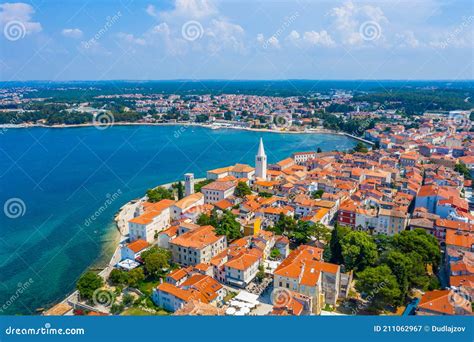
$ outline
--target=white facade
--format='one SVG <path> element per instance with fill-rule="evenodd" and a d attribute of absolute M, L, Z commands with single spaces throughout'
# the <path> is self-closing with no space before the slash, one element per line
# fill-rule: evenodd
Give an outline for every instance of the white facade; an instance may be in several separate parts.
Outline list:
<path fill-rule="evenodd" d="M 255 176 L 256 178 L 260 178 L 266 180 L 267 176 L 267 157 L 264 150 L 264 147 L 262 138 L 261 137 L 258 152 L 256 156 L 255 167 Z"/>
<path fill-rule="evenodd" d="M 184 175 L 185 177 L 185 196 L 188 196 L 194 193 L 194 174 L 192 173 L 188 173 Z"/>
<path fill-rule="evenodd" d="M 170 213 L 170 209 L 169 207 L 162 210 L 159 214 L 154 217 L 148 222 L 139 222 L 139 220 L 133 219 L 129 221 L 129 233 L 130 241 L 134 241 L 139 239 L 143 239 L 149 243 L 152 243 L 155 239 L 155 234 L 157 234 L 169 226 L 171 217 Z"/>

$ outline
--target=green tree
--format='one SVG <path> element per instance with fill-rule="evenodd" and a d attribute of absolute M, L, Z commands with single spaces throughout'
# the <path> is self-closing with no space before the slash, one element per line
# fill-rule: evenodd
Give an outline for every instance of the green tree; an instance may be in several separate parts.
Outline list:
<path fill-rule="evenodd" d="M 169 268 L 170 266 L 171 253 L 167 250 L 157 247 L 153 247 L 148 250 L 142 253 L 141 257 L 145 265 L 145 269 L 147 273 L 155 277 L 159 276 L 160 273 L 165 269 Z"/>
<path fill-rule="evenodd" d="M 412 260 L 406 255 L 398 251 L 390 251 L 384 258 L 383 263 L 387 265 L 395 276 L 401 292 L 401 297 L 403 298 L 407 295 L 410 285 L 409 276 L 411 271 L 413 267 Z"/>
<path fill-rule="evenodd" d="M 325 253 L 325 259 L 330 261 L 332 263 L 341 264 L 345 261 L 342 255 L 342 249 L 341 242 L 344 237 L 351 232 L 351 229 L 345 226 L 341 226 L 336 224 L 332 232 L 328 251 L 330 252 Z"/>
<path fill-rule="evenodd" d="M 218 220 L 218 224 L 214 226 L 216 234 L 221 235 L 225 235 L 228 241 L 232 241 L 242 236 L 240 224 L 236 221 L 236 217 L 231 212 L 226 210 Z"/>
<path fill-rule="evenodd" d="M 366 145 L 359 141 L 353 149 L 354 153 L 355 152 L 367 153 L 368 151 L 368 147 L 367 149 Z"/>
<path fill-rule="evenodd" d="M 327 226 L 320 222 L 318 222 L 314 224 L 313 232 L 313 236 L 315 237 L 317 241 L 324 242 L 326 243 L 330 241 L 331 237 L 331 231 Z"/>
<path fill-rule="evenodd" d="M 314 199 L 320 199 L 324 193 L 324 191 L 320 189 L 320 190 L 313 191 L 311 194 L 311 197 Z"/>
<path fill-rule="evenodd" d="M 133 304 L 134 300 L 134 297 L 130 294 L 128 293 L 124 295 L 122 299 L 122 304 L 126 307 L 127 307 Z"/>
<path fill-rule="evenodd" d="M 154 189 L 149 189 L 146 193 L 149 202 L 155 203 L 160 201 L 164 199 L 174 199 L 173 192 L 163 187 L 158 187 Z"/>
<path fill-rule="evenodd" d="M 279 259 L 281 257 L 281 253 L 279 249 L 277 248 L 273 248 L 270 253 L 270 257 L 273 259 Z"/>
<path fill-rule="evenodd" d="M 441 255 L 439 245 L 437 239 L 433 236 L 429 234 L 423 229 L 419 229 L 409 230 L 411 231 L 405 230 L 394 236 L 393 242 L 396 249 L 403 253 L 409 253 L 414 252 L 421 256 L 423 264 L 425 265 L 431 264 L 436 271 L 440 261 Z"/>
<path fill-rule="evenodd" d="M 77 283 L 76 287 L 81 297 L 87 299 L 92 299 L 95 291 L 103 287 L 104 283 L 103 278 L 96 274 L 90 271 L 88 271 L 80 277 Z"/>
<path fill-rule="evenodd" d="M 280 235 L 284 234 L 289 235 L 294 231 L 297 229 L 297 222 L 293 217 L 284 215 L 283 213 L 280 213 L 279 218 L 279 220 L 275 223 L 273 227 L 272 227 L 268 229 L 272 231 L 279 235 Z"/>
<path fill-rule="evenodd" d="M 194 184 L 194 188 L 195 192 L 201 192 L 201 188 L 206 185 L 211 183 L 215 181 L 211 179 L 206 179 L 204 180 L 203 180 Z"/>
<path fill-rule="evenodd" d="M 129 275 L 128 284 L 133 287 L 137 287 L 139 283 L 143 281 L 145 278 L 143 268 L 136 268 L 131 270 L 130 270 L 128 274 Z"/>
<path fill-rule="evenodd" d="M 263 265 L 259 265 L 257 274 L 256 275 L 257 279 L 260 281 L 261 281 L 265 278 L 265 274 Z"/>
<path fill-rule="evenodd" d="M 172 185 L 173 189 L 176 189 L 177 194 L 178 198 L 178 200 L 182 199 L 184 196 L 184 187 L 181 181 L 177 182 Z"/>
<path fill-rule="evenodd" d="M 384 265 L 376 267 L 368 267 L 363 271 L 358 273 L 355 287 L 357 291 L 361 293 L 366 300 L 368 300 L 372 308 L 378 311 L 382 310 L 386 305 L 394 306 L 396 307 L 400 302 L 401 292 L 398 286 L 397 279 L 388 266 Z"/>
<path fill-rule="evenodd" d="M 373 265 L 377 262 L 378 258 L 377 246 L 371 237 L 366 232 L 358 231 L 352 231 L 343 237 L 341 242 L 342 252 L 344 263 L 349 270 L 361 271 L 365 268 Z"/>
<path fill-rule="evenodd" d="M 129 280 L 129 273 L 126 272 L 122 270 L 117 269 L 113 269 L 110 274 L 109 277 L 109 281 L 114 285 L 121 285 L 128 284 Z"/>
<path fill-rule="evenodd" d="M 252 194 L 252 192 L 249 186 L 244 182 L 238 182 L 238 183 L 234 191 L 234 194 L 236 197 L 243 198 L 248 195 Z"/>

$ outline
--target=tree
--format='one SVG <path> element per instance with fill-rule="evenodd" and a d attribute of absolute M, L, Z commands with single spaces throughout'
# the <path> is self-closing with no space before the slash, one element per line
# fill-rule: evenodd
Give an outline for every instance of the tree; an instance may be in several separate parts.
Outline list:
<path fill-rule="evenodd" d="M 129 273 L 126 272 L 118 269 L 113 269 L 110 274 L 109 277 L 109 281 L 114 285 L 121 285 L 128 284 L 129 280 Z"/>
<path fill-rule="evenodd" d="M 128 280 L 128 284 L 133 287 L 137 287 L 139 283 L 145 279 L 143 268 L 136 268 L 131 270 L 130 270 L 128 274 L 129 275 Z"/>
<path fill-rule="evenodd" d="M 122 299 L 122 304 L 126 307 L 130 306 L 134 301 L 134 297 L 130 294 L 128 293 L 124 295 Z"/>
<path fill-rule="evenodd" d="M 280 212 L 279 219 L 274 225 L 274 226 L 269 229 L 279 235 L 285 234 L 288 235 L 292 232 L 296 230 L 297 226 L 297 222 L 293 217 L 284 215 L 285 214 L 281 213 Z"/>
<path fill-rule="evenodd" d="M 324 190 L 320 190 L 322 189 L 314 191 L 311 193 L 311 197 L 314 199 L 320 199 L 324 193 Z"/>
<path fill-rule="evenodd" d="M 331 230 L 325 225 L 320 222 L 318 222 L 314 224 L 313 232 L 313 236 L 317 239 L 315 240 L 322 242 L 326 242 L 330 241 L 331 237 Z"/>
<path fill-rule="evenodd" d="M 148 250 L 142 253 L 141 257 L 145 265 L 145 269 L 147 273 L 155 277 L 159 275 L 163 270 L 170 267 L 169 263 L 171 258 L 171 253 L 167 250 L 157 247 L 153 247 Z M 136 277 L 141 277 L 137 273 Z"/>
<path fill-rule="evenodd" d="M 277 248 L 273 248 L 270 253 L 270 257 L 273 259 L 279 259 L 281 257 L 281 253 L 279 249 Z"/>
<path fill-rule="evenodd" d="M 169 190 L 163 187 L 158 187 L 154 189 L 150 189 L 146 192 L 147 198 L 148 196 L 148 201 L 153 203 L 158 202 L 164 199 L 174 199 L 173 193 Z"/>
<path fill-rule="evenodd" d="M 359 141 L 353 149 L 354 153 L 355 152 L 367 153 L 368 151 L 368 147 L 367 149 L 366 145 Z"/>
<path fill-rule="evenodd" d="M 248 195 L 252 194 L 252 192 L 249 186 L 244 182 L 238 182 L 238 183 L 234 191 L 234 194 L 236 197 L 243 198 Z"/>
<path fill-rule="evenodd" d="M 455 165 L 454 170 L 463 175 L 466 180 L 473 180 L 473 177 L 472 177 L 469 169 L 464 163 L 460 161 L 459 163 Z"/>
<path fill-rule="evenodd" d="M 265 278 L 265 274 L 263 265 L 259 265 L 257 274 L 256 275 L 257 279 L 260 281 L 261 281 Z"/>
<path fill-rule="evenodd" d="M 216 234 L 221 235 L 225 235 L 228 241 L 232 241 L 242 236 L 240 224 L 236 221 L 235 216 L 231 212 L 226 210 L 219 219 L 217 225 L 215 225 L 215 230 Z M 212 223 L 212 218 L 211 221 Z"/>
<path fill-rule="evenodd" d="M 297 221 L 296 225 L 294 228 L 290 228 L 287 233 L 289 237 L 293 239 L 299 244 L 303 244 L 309 242 L 314 234 L 314 224 L 311 222 L 307 221 L 303 221 L 299 220 L 301 221 Z"/>
<path fill-rule="evenodd" d="M 411 231 L 405 230 L 394 236 L 393 242 L 396 249 L 403 253 L 410 253 L 414 252 L 421 256 L 423 264 L 426 266 L 430 263 L 436 270 L 441 259 L 441 255 L 437 239 L 433 236 L 429 234 L 423 229 L 419 229 L 409 230 Z"/>
<path fill-rule="evenodd" d="M 181 181 L 178 182 L 173 184 L 172 186 L 177 192 L 178 200 L 182 199 L 184 196 L 184 187 Z"/>
<path fill-rule="evenodd" d="M 319 146 L 317 149 L 317 153 L 322 153 L 322 150 Z"/>
<path fill-rule="evenodd" d="M 365 268 L 373 265 L 377 262 L 378 258 L 377 246 L 371 237 L 366 232 L 358 231 L 350 231 L 341 241 L 342 255 L 344 263 L 349 270 L 361 271 Z"/>
<path fill-rule="evenodd" d="M 390 269 L 393 274 L 397 278 L 397 282 L 401 293 L 401 297 L 404 298 L 407 294 L 410 286 L 409 275 L 410 277 L 410 272 L 413 267 L 412 261 L 409 257 L 402 253 L 398 251 L 391 251 L 384 257 L 383 263 L 387 265 Z"/>
<path fill-rule="evenodd" d="M 92 299 L 95 291 L 103 287 L 104 283 L 103 278 L 96 274 L 90 271 L 88 271 L 80 277 L 77 283 L 76 287 L 78 290 L 81 297 L 87 299 Z"/>
<path fill-rule="evenodd" d="M 325 259 L 329 260 L 331 263 L 342 264 L 344 261 L 342 254 L 342 249 L 341 242 L 344 237 L 351 232 L 351 229 L 345 226 L 341 226 L 336 224 L 331 234 L 329 249 L 325 256 Z"/>
<path fill-rule="evenodd" d="M 357 291 L 361 293 L 366 300 L 368 300 L 372 307 L 373 308 L 378 311 L 383 309 L 386 305 L 397 306 L 400 302 L 401 292 L 398 286 L 397 279 L 388 266 L 384 265 L 376 267 L 368 267 L 363 271 L 358 273 L 355 287 Z"/>
<path fill-rule="evenodd" d="M 121 313 L 124 309 L 126 307 L 122 304 L 118 304 L 116 303 L 112 305 L 110 311 L 113 315 L 117 315 Z"/>

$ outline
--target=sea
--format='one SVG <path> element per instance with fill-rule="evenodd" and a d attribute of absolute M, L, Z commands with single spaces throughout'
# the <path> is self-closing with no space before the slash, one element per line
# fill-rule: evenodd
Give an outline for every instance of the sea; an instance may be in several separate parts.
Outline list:
<path fill-rule="evenodd" d="M 88 269 L 97 269 L 107 264 L 118 242 L 118 237 L 114 216 L 121 206 L 133 199 L 141 197 L 146 190 L 155 186 L 183 179 L 184 173 L 193 172 L 196 178 L 205 177 L 206 170 L 238 163 L 253 165 L 260 137 L 263 139 L 269 163 L 274 163 L 289 156 L 294 152 L 316 150 L 319 146 L 323 151 L 348 150 L 357 142 L 343 135 L 319 134 L 287 134 L 227 129 L 214 130 L 195 126 L 116 126 L 111 127 L 43 128 L 4 129 L 0 131 L 0 314 L 31 315 L 58 302 L 74 290 L 77 279 Z"/>

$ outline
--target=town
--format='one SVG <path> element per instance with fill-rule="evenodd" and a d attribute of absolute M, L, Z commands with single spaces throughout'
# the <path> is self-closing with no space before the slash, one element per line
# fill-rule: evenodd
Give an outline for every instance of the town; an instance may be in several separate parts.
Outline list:
<path fill-rule="evenodd" d="M 254 165 L 234 164 L 207 171 L 206 178 L 196 179 L 193 173 L 182 174 L 182 181 L 148 190 L 147 195 L 124 206 L 116 219 L 124 238 L 108 269 L 100 275 L 88 271 L 78 280 L 76 295 L 48 310 L 44 314 L 215 315 L 354 315 L 377 314 L 400 315 L 471 315 L 474 292 L 474 202 L 472 183 L 474 172 L 474 144 L 469 111 L 428 112 L 416 117 L 416 123 L 394 111 L 390 122 L 377 122 L 360 134 L 361 140 L 352 151 L 297 151 L 287 158 L 272 164 L 268 162 L 264 141 L 259 141 Z M 351 116 L 371 116 L 380 114 L 356 110 Z"/>

